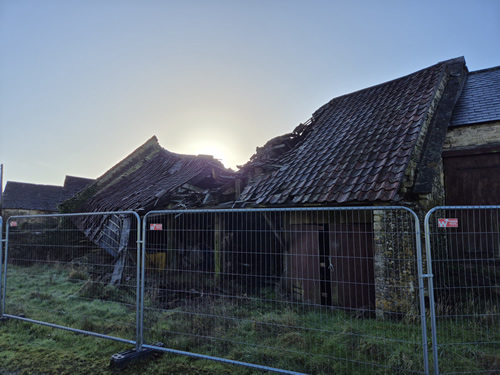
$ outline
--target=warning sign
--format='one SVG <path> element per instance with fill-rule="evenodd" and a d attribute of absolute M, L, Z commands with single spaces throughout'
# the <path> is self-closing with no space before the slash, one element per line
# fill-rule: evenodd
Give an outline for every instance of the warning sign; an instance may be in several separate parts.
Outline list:
<path fill-rule="evenodd" d="M 150 230 L 162 230 L 162 224 L 150 224 Z"/>
<path fill-rule="evenodd" d="M 10 227 L 17 227 L 17 221 L 11 221 L 10 223 Z"/>
<path fill-rule="evenodd" d="M 458 227 L 458 218 L 439 218 L 438 221 L 438 225 L 439 227 L 448 228 L 454 228 Z"/>

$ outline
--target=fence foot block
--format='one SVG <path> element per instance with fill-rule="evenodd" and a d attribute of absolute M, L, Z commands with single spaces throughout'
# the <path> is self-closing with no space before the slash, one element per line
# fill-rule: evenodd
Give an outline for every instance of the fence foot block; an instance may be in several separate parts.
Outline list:
<path fill-rule="evenodd" d="M 159 353 L 159 351 L 149 348 L 145 348 L 140 351 L 136 351 L 135 349 L 125 351 L 112 355 L 110 362 L 110 367 L 120 369 L 125 367 L 132 363 L 136 362 L 143 359 L 147 358 L 156 353 Z M 164 347 L 163 343 L 157 343 L 153 346 Z"/>

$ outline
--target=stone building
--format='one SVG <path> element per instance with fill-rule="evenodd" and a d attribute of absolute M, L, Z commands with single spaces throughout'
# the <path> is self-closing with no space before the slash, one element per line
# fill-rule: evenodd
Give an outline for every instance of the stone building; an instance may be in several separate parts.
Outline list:
<path fill-rule="evenodd" d="M 65 181 L 63 186 L 44 185 L 18 182 L 8 181 L 3 192 L 2 205 L 2 217 L 5 223 L 10 216 L 31 215 L 40 215 L 55 214 L 59 213 L 58 205 L 81 190 L 94 180 L 90 179 L 71 176 L 66 176 Z"/>
<path fill-rule="evenodd" d="M 499 67 L 469 73 L 463 92 L 454 110 L 443 148 L 444 173 L 446 192 L 446 204 L 451 205 L 485 205 L 500 204 L 500 67 Z"/>
<path fill-rule="evenodd" d="M 293 132 L 270 140 L 241 169 L 247 181 L 239 199 L 239 205 L 245 207 L 404 206 L 414 210 L 422 223 L 426 212 L 433 207 L 446 204 L 499 204 L 499 118 L 499 68 L 469 73 L 463 57 L 445 61 L 398 79 L 336 98 L 319 108 L 306 123 L 299 125 Z M 395 217 L 390 218 L 376 209 L 370 218 L 348 222 L 339 215 L 329 229 L 312 217 L 300 223 L 288 222 L 289 228 L 318 227 L 317 234 L 309 233 L 309 243 L 294 244 L 294 239 L 289 237 L 290 249 L 298 247 L 319 261 L 307 263 L 309 277 L 318 279 L 323 272 L 320 253 L 335 256 L 347 253 L 341 247 L 349 248 L 350 256 L 358 262 L 353 268 L 366 269 L 367 265 L 375 271 L 361 279 L 357 275 L 345 273 L 344 283 L 373 286 L 372 297 L 361 303 L 332 298 L 333 305 L 356 308 L 371 307 L 384 311 L 405 312 L 415 306 L 418 281 L 414 260 L 416 255 L 411 237 L 400 240 L 390 239 L 381 232 L 382 228 L 395 227 Z M 332 233 L 343 225 L 373 236 L 363 245 L 339 241 Z M 317 291 L 305 291 L 303 295 L 318 303 Z M 329 239 L 325 249 L 320 249 L 317 242 L 326 235 Z M 363 256 L 356 255 L 360 246 L 367 247 Z M 412 232 L 410 227 L 397 230 Z M 336 294 L 333 283 L 331 293 Z"/>
<path fill-rule="evenodd" d="M 273 207 L 370 207 L 403 206 L 414 210 L 422 223 L 426 212 L 433 207 L 446 204 L 498 204 L 500 139 L 499 68 L 469 73 L 464 58 L 460 57 L 439 63 L 403 77 L 333 99 L 318 109 L 307 122 L 296 127 L 292 132 L 270 140 L 236 173 L 224 168 L 221 163 L 209 156 L 178 155 L 163 149 L 153 137 L 106 173 L 60 206 L 63 212 L 78 212 L 134 210 L 142 216 L 150 210 L 206 207 Z M 275 232 L 277 253 L 286 253 L 282 267 L 277 267 L 285 278 L 299 280 L 298 269 L 286 265 L 300 262 L 309 280 L 320 279 L 326 272 L 324 259 L 349 259 L 349 262 L 336 261 L 334 269 L 341 270 L 329 276 L 330 286 L 319 293 L 318 286 L 305 280 L 299 285 L 290 285 L 303 298 L 315 303 L 355 309 L 366 308 L 403 313 L 415 307 L 418 279 L 415 264 L 414 229 L 410 223 L 396 224 L 398 217 L 375 208 L 370 214 L 356 217 L 335 212 L 321 220 L 313 214 L 296 217 L 285 214 L 274 223 L 266 219 L 251 224 L 260 229 L 255 234 Z M 245 263 L 248 269 L 258 269 L 259 258 L 250 256 Z M 246 228 L 224 227 L 226 223 L 217 223 L 219 230 L 238 231 Z M 352 285 L 343 295 L 337 288 L 339 283 Z M 406 234 L 397 238 L 388 236 L 391 230 Z M 227 247 L 244 246 L 233 241 Z M 357 298 L 356 294 L 367 294 L 370 298 Z M 124 233 L 110 233 L 119 239 Z M 298 237 L 295 232 L 308 233 Z M 369 270 L 362 275 L 358 269 Z M 332 233 L 351 233 L 342 236 Z M 252 249 L 242 248 L 245 254 Z"/>
<path fill-rule="evenodd" d="M 58 212 L 57 206 L 60 202 L 61 195 L 63 188 L 62 186 L 43 185 L 19 182 L 7 181 L 3 195 L 2 216 L 6 221 L 8 217 L 18 215 L 30 215 L 53 214 Z"/>

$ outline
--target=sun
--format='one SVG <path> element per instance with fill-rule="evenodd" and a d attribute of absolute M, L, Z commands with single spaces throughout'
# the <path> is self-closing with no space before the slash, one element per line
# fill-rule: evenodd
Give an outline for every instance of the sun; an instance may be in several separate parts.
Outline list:
<path fill-rule="evenodd" d="M 224 145 L 219 142 L 213 142 L 208 140 L 206 141 L 198 142 L 195 144 L 191 145 L 190 149 L 190 153 L 197 155 L 210 155 L 219 160 L 223 163 L 226 168 L 229 168 L 228 161 L 227 156 L 228 158 L 228 150 Z"/>

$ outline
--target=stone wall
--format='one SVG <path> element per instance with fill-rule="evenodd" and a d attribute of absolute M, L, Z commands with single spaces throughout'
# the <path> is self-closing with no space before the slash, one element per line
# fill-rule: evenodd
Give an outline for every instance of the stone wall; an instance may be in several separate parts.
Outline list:
<path fill-rule="evenodd" d="M 55 214 L 55 212 L 49 211 L 37 210 L 15 209 L 4 209 L 2 213 L 3 224 L 4 229 L 7 224 L 8 219 L 13 216 L 20 216 L 43 215 L 48 215 Z M 58 220 L 53 218 L 46 218 L 43 217 L 39 218 L 29 218 L 29 224 L 24 225 L 42 227 L 47 225 L 51 227 L 57 226 Z M 24 223 L 25 223 L 25 220 L 17 220 Z"/>
<path fill-rule="evenodd" d="M 432 122 L 439 103 L 442 97 L 448 82 L 448 75 L 445 75 L 440 84 L 428 110 L 427 116 L 423 124 L 413 153 L 409 163 L 405 171 L 405 177 L 400 190 L 400 195 L 404 196 L 406 194 L 411 191 L 414 186 L 417 175 L 417 168 L 422 157 L 427 136 L 429 132 L 429 128 Z"/>
<path fill-rule="evenodd" d="M 373 215 L 374 244 L 375 292 L 376 315 L 380 318 L 387 317 L 402 318 L 410 314 L 418 312 L 418 271 L 416 257 L 416 247 L 414 217 L 406 210 L 374 210 Z"/>
<path fill-rule="evenodd" d="M 418 311 L 418 275 L 414 219 L 409 213 L 398 211 L 386 211 L 380 210 L 374 212 L 374 220 L 375 280 L 376 310 L 378 317 L 389 316 L 402 317 L 406 314 L 411 314 Z M 434 206 L 444 204 L 444 189 L 443 164 L 441 158 L 433 159 L 428 154 L 440 153 L 441 149 L 436 150 L 435 142 L 429 142 L 428 138 L 436 136 L 434 128 L 440 124 L 436 124 L 436 118 L 440 119 L 445 115 L 450 116 L 448 108 L 440 103 L 445 96 L 446 101 L 455 102 L 449 96 L 455 93 L 448 86 L 457 82 L 450 83 L 450 76 L 445 73 L 437 89 L 420 132 L 414 151 L 405 172 L 405 177 L 399 192 L 401 199 L 398 204 L 412 209 L 417 215 L 422 228 L 426 212 Z M 430 170 L 425 180 L 420 177 L 421 193 L 414 192 L 420 172 L 419 168 Z M 424 243 L 423 233 L 420 242 Z M 443 133 L 440 139 L 445 139 Z"/>
<path fill-rule="evenodd" d="M 457 149 L 468 148 L 500 143 L 500 121 L 455 127 L 449 128 L 443 147 L 445 151 Z"/>

